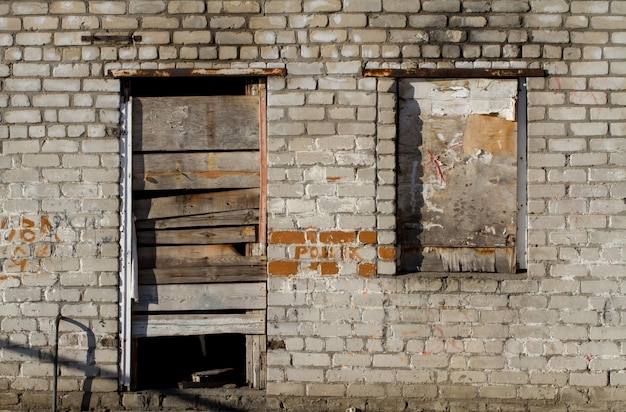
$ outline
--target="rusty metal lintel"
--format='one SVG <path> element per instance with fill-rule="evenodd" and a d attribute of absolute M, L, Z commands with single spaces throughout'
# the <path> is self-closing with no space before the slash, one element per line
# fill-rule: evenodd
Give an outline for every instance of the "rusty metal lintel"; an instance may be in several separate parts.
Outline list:
<path fill-rule="evenodd" d="M 404 77 L 427 78 L 508 78 L 531 77 L 547 77 L 547 71 L 540 69 L 445 69 L 416 69 L 363 69 L 363 76 L 368 77 L 392 77 L 399 78 Z"/>
<path fill-rule="evenodd" d="M 157 69 L 113 69 L 108 71 L 108 76 L 116 78 L 137 77 L 183 77 L 206 76 L 286 76 L 286 68 L 225 68 L 223 69 L 165 69 L 161 70 Z"/>
<path fill-rule="evenodd" d="M 133 41 L 138 42 L 142 40 L 142 36 L 138 35 L 89 35 L 85 36 L 81 36 L 81 40 L 87 42 L 99 41 L 110 42 L 129 42 Z"/>

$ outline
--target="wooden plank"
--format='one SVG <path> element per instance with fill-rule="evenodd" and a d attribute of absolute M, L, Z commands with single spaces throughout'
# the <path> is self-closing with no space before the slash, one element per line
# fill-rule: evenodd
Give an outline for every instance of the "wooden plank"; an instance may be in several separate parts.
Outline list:
<path fill-rule="evenodd" d="M 266 385 L 265 375 L 266 349 L 266 335 L 246 335 L 246 380 L 249 386 L 256 389 L 264 389 Z"/>
<path fill-rule="evenodd" d="M 239 210 L 231 211 L 189 216 L 158 219 L 140 220 L 136 221 L 135 226 L 137 230 L 146 229 L 169 229 L 195 227 L 224 226 L 230 226 L 256 224 L 259 222 L 259 209 L 243 209 Z"/>
<path fill-rule="evenodd" d="M 260 155 L 258 151 L 245 151 L 241 152 L 163 153 L 136 154 L 133 158 L 133 189 L 138 190 L 206 189 L 221 188 L 251 188 L 260 186 Z"/>
<path fill-rule="evenodd" d="M 216 334 L 235 333 L 250 335 L 265 334 L 265 311 L 251 313 L 234 314 L 151 314 L 133 315 L 132 324 L 132 335 L 136 338 L 166 336 L 186 336 Z"/>
<path fill-rule="evenodd" d="M 242 256 L 231 244 L 227 245 L 192 245 L 174 246 L 138 247 L 138 260 L 140 268 L 151 268 L 194 267 L 208 265 L 245 265 L 252 260 L 251 257 Z"/>
<path fill-rule="evenodd" d="M 418 272 L 460 272 L 515 273 L 515 247 L 492 248 L 465 247 L 411 247 L 403 246 L 402 251 L 404 258 L 402 262 L 402 269 L 403 273 Z"/>
<path fill-rule="evenodd" d="M 260 191 L 257 187 L 250 189 L 245 189 L 214 192 L 161 197 L 146 199 L 138 199 L 133 202 L 133 209 L 135 217 L 140 220 L 145 219 L 154 219 L 172 217 L 178 217 L 236 210 L 244 210 L 259 208 Z"/>
<path fill-rule="evenodd" d="M 250 150 L 259 148 L 259 98 L 255 96 L 215 96 L 189 97 L 136 97 L 133 101 L 133 151 L 178 151 L 201 150 Z"/>
<path fill-rule="evenodd" d="M 266 262 L 257 257 L 241 257 L 249 260 L 250 265 L 205 266 L 199 267 L 187 267 L 165 268 L 143 269 L 139 271 L 139 284 L 150 284 L 205 283 L 214 283 L 264 281 L 266 278 Z"/>
<path fill-rule="evenodd" d="M 207 172 L 183 172 L 174 171 L 170 172 L 149 172 L 139 175 L 134 175 L 133 180 L 133 187 L 139 190 L 168 190 L 191 189 L 211 189 L 252 188 L 260 186 L 259 175 L 258 171 L 253 172 L 239 171 Z"/>
<path fill-rule="evenodd" d="M 257 283 L 193 284 L 147 285 L 139 285 L 139 299 L 134 306 L 134 311 L 149 311 L 153 312 L 174 311 L 201 311 L 266 309 L 266 282 Z"/>
<path fill-rule="evenodd" d="M 256 239 L 256 228 L 253 226 L 235 226 L 231 227 L 203 228 L 186 229 L 164 230 L 143 230 L 137 232 L 137 240 L 139 244 L 168 245 L 199 245 L 254 242 Z"/>

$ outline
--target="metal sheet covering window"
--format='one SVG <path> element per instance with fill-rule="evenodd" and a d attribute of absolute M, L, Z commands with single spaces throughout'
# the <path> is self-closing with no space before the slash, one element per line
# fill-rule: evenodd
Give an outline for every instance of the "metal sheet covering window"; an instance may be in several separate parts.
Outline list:
<path fill-rule="evenodd" d="M 516 272 L 516 256 L 518 201 L 517 185 L 518 175 L 518 124 L 517 109 L 518 79 L 407 79 L 399 79 L 399 119 L 397 213 L 400 248 L 398 273 L 425 271 L 463 272 Z"/>

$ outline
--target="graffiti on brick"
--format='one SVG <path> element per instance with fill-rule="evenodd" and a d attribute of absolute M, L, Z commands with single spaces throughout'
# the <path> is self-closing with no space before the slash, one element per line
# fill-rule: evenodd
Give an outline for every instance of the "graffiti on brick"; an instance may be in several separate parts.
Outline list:
<path fill-rule="evenodd" d="M 344 260 L 353 261 L 359 261 L 363 259 L 359 254 L 358 247 L 344 246 L 296 246 L 293 257 L 296 259 L 336 259 L 340 258 Z"/>
<path fill-rule="evenodd" d="M 52 244 L 59 243 L 61 240 L 56 231 L 56 227 L 51 222 L 50 217 L 46 215 L 42 215 L 35 218 L 30 218 L 23 216 L 9 217 L 5 216 L 0 218 L 0 231 L 3 240 L 3 244 L 0 248 L 0 260 L 5 273 L 26 272 L 30 272 L 36 270 L 39 264 L 40 259 L 51 255 L 52 249 Z"/>

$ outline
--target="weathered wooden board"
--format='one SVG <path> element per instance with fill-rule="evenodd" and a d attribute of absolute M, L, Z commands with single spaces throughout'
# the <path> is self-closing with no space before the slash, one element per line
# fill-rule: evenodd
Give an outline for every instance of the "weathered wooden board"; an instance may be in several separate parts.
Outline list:
<path fill-rule="evenodd" d="M 153 219 L 197 215 L 225 211 L 254 209 L 259 207 L 259 203 L 260 189 L 256 188 L 235 190 L 161 197 L 146 199 L 138 199 L 133 202 L 133 209 L 135 217 L 140 220 L 145 219 Z"/>
<path fill-rule="evenodd" d="M 175 217 L 160 219 L 138 220 L 135 224 L 136 229 L 170 229 L 196 227 L 229 226 L 259 224 L 259 209 L 243 209 L 232 211 L 222 212 L 180 217 L 180 218 Z"/>
<path fill-rule="evenodd" d="M 186 229 L 164 230 L 143 230 L 137 232 L 137 240 L 139 244 L 168 245 L 199 245 L 254 242 L 256 239 L 256 228 L 253 226 L 232 226 L 227 227 L 203 228 Z"/>
<path fill-rule="evenodd" d="M 250 387 L 262 389 L 266 387 L 266 377 L 265 370 L 266 356 L 267 340 L 265 335 L 246 335 L 246 381 Z"/>
<path fill-rule="evenodd" d="M 249 263 L 246 265 L 242 264 L 238 265 L 187 267 L 143 269 L 139 271 L 139 284 L 152 284 L 207 283 L 248 282 L 253 282 L 264 281 L 266 278 L 266 262 L 264 258 L 260 257 L 245 257 Z"/>
<path fill-rule="evenodd" d="M 400 271 L 409 272 L 437 266 L 446 271 L 515 271 L 515 265 L 496 264 L 495 249 L 514 246 L 517 229 L 517 125 L 515 121 L 515 105 L 518 81 L 475 79 L 431 81 L 408 79 L 400 83 L 400 109 L 398 159 L 398 216 L 399 238 L 402 245 L 400 260 Z M 491 248 L 491 253 L 481 252 L 480 248 Z"/>
<path fill-rule="evenodd" d="M 137 97 L 133 99 L 133 151 L 242 150 L 259 149 L 259 96 L 203 96 L 201 97 Z"/>
<path fill-rule="evenodd" d="M 242 256 L 232 244 L 226 245 L 193 245 L 171 246 L 160 246 L 138 247 L 138 260 L 140 268 L 147 268 L 195 267 L 206 265 L 246 265 L 251 259 L 251 257 Z M 256 260 L 262 260 L 258 256 Z"/>
<path fill-rule="evenodd" d="M 166 336 L 185 336 L 236 333 L 251 335 L 265 334 L 265 311 L 251 313 L 235 314 L 152 314 L 134 315 L 132 321 L 132 335 L 136 338 Z"/>
<path fill-rule="evenodd" d="M 134 311 L 149 311 L 153 312 L 176 311 L 243 310 L 266 309 L 266 282 L 252 283 L 175 284 L 163 285 L 139 285 L 139 299 L 134 305 Z"/>
<path fill-rule="evenodd" d="M 512 273 L 516 271 L 515 247 L 491 248 L 475 248 L 417 247 L 408 245 L 401 247 L 401 252 L 405 257 L 403 262 L 405 272 L 413 271 L 428 272 L 488 272 Z"/>
<path fill-rule="evenodd" d="M 192 153 L 154 153 L 138 154 L 133 157 L 133 189 L 138 190 L 206 189 L 221 188 L 251 188 L 260 186 L 260 157 L 259 152 L 241 151 L 243 152 L 214 152 Z"/>

